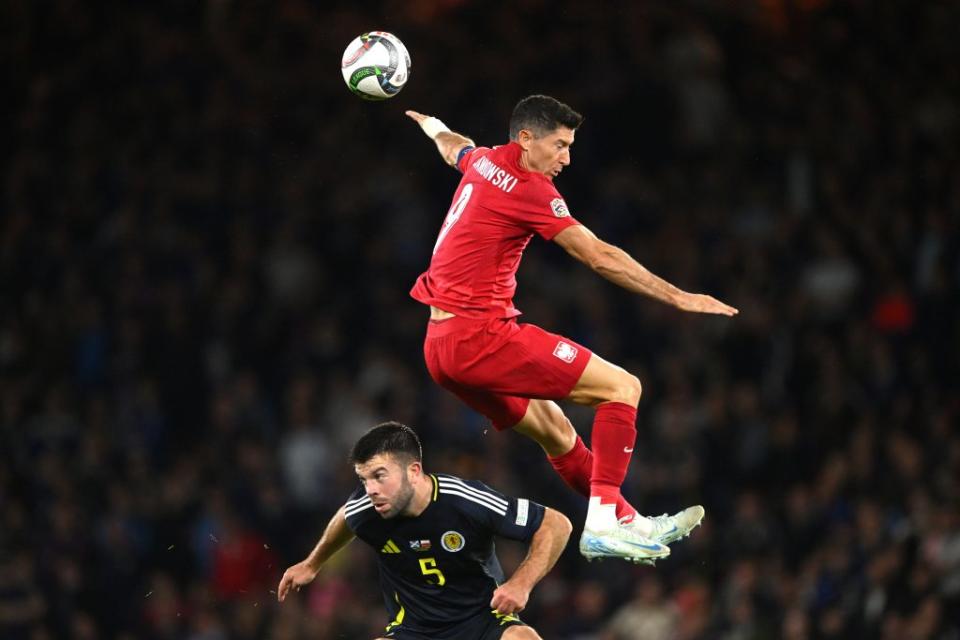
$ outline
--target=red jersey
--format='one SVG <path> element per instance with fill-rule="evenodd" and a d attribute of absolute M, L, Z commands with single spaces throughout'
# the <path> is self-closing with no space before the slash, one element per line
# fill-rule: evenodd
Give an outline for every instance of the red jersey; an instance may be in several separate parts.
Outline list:
<path fill-rule="evenodd" d="M 474 318 L 513 317 L 521 313 L 512 304 L 516 286 L 516 273 L 524 250 L 535 233 L 549 241 L 562 230 L 578 223 L 570 214 L 563 199 L 547 176 L 523 169 L 520 164 L 521 146 L 514 141 L 505 145 L 492 148 L 478 147 L 463 154 L 456 167 L 464 174 L 437 239 L 429 269 L 418 278 L 410 293 L 417 300 L 463 317 Z"/>

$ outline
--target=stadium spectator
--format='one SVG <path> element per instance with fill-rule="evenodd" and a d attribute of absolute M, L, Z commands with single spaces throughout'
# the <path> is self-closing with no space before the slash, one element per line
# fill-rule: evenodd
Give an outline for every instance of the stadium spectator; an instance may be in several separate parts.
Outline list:
<path fill-rule="evenodd" d="M 602 10 L 582 1 L 524 2 L 498 13 L 479 1 L 356 4 L 307 2 L 35 3 L 20 0 L 0 7 L 0 45 L 6 65 L 0 217 L 0 636 L 7 638 L 373 638 L 380 631 L 375 570 L 367 554 L 345 554 L 296 606 L 278 609 L 269 590 L 292 557 L 277 557 L 270 583 L 227 598 L 212 586 L 223 509 L 278 556 L 312 545 L 315 529 L 301 523 L 334 511 L 355 480 L 334 470 L 360 426 L 389 418 L 416 424 L 431 445 L 431 466 L 487 481 L 563 511 L 580 527 L 585 504 L 559 484 L 535 447 L 519 439 L 495 457 L 482 421 L 434 387 L 421 363 L 422 308 L 405 296 L 431 249 L 454 179 L 403 118 L 405 107 L 458 114 L 456 125 L 487 144 L 503 138 L 489 114 L 507 116 L 516 96 L 543 90 L 589 114 L 578 133 L 576 160 L 592 167 L 562 174 L 562 192 L 586 223 L 668 277 L 716 293 L 742 311 L 729 327 L 690 321 L 622 294 L 546 246 L 528 248 L 518 304 L 528 318 L 610 354 L 645 381 L 634 464 L 623 491 L 659 514 L 682 502 L 707 506 L 705 525 L 655 569 L 665 611 L 677 611 L 676 637 L 691 640 L 725 637 L 951 639 L 960 636 L 960 393 L 960 181 L 958 177 L 960 6 L 954 2 L 633 2 Z M 651 570 L 590 564 L 568 551 L 523 617 L 549 638 L 570 639 L 564 619 L 587 584 L 598 590 L 599 636 Z M 389 103 L 360 103 L 341 83 L 335 64 L 350 38 L 380 24 L 403 37 L 413 56 L 412 81 Z M 322 483 L 280 453 L 304 424 L 331 465 Z M 302 416 L 291 403 L 291 392 L 312 376 L 316 404 Z M 292 476 L 323 488 L 305 504 L 293 492 Z M 572 408 L 568 416 L 584 434 L 590 418 Z"/>

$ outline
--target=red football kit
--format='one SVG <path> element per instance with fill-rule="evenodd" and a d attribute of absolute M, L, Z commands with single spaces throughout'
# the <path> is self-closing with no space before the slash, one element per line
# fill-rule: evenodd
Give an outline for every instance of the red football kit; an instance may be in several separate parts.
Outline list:
<path fill-rule="evenodd" d="M 429 269 L 419 277 L 410 294 L 417 300 L 455 314 L 454 318 L 429 323 L 424 349 L 427 368 L 436 382 L 460 397 L 465 403 L 489 418 L 499 431 L 514 426 L 524 416 L 530 398 L 563 399 L 570 393 L 590 359 L 591 352 L 570 339 L 515 320 L 520 313 L 513 304 L 517 271 L 524 249 L 535 234 L 549 241 L 562 230 L 577 223 L 550 179 L 541 173 L 526 171 L 520 164 L 521 146 L 513 142 L 493 148 L 477 147 L 463 152 L 456 166 L 464 174 L 437 239 Z"/>
<path fill-rule="evenodd" d="M 523 251 L 535 233 L 549 242 L 565 228 L 578 224 L 550 179 L 541 173 L 525 171 L 520 163 L 522 148 L 515 141 L 495 148 L 469 148 L 462 152 L 456 167 L 464 174 L 437 239 L 429 269 L 419 277 L 411 291 L 413 298 L 456 315 L 450 319 L 429 321 L 424 347 L 425 362 L 432 378 L 502 430 L 515 426 L 525 415 L 531 398 L 558 400 L 569 396 L 591 358 L 591 351 L 572 340 L 515 319 L 521 313 L 513 306 L 517 271 Z M 599 496 L 602 503 L 615 503 L 617 518 L 632 519 L 637 511 L 619 494 L 636 438 L 636 407 L 611 401 L 597 407 L 592 434 L 593 453 L 578 436 L 571 451 L 548 460 L 571 488 L 586 496 Z"/>

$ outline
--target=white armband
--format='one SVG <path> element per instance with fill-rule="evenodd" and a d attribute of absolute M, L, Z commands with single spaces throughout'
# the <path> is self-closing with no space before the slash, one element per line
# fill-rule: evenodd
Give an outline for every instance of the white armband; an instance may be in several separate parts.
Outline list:
<path fill-rule="evenodd" d="M 420 125 L 426 135 L 432 139 L 435 139 L 438 134 L 444 132 L 450 132 L 451 130 L 439 119 L 431 116 L 423 120 Z"/>

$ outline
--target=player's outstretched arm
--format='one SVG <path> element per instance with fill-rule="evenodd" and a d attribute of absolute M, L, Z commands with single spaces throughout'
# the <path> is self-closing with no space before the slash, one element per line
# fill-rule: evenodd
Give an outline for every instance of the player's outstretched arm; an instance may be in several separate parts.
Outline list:
<path fill-rule="evenodd" d="M 325 562 L 354 538 L 354 534 L 346 524 L 344 507 L 341 507 L 329 522 L 321 538 L 306 559 L 288 568 L 282 577 L 277 590 L 278 601 L 283 602 L 292 588 L 298 589 L 302 586 L 311 583 Z"/>
<path fill-rule="evenodd" d="M 738 313 L 737 309 L 723 303 L 708 295 L 688 293 L 652 273 L 623 250 L 601 240 L 583 225 L 573 225 L 563 230 L 554 237 L 554 241 L 571 255 L 608 280 L 632 292 L 646 295 L 676 307 L 684 311 L 732 316 Z"/>
<path fill-rule="evenodd" d="M 470 138 L 451 131 L 443 122 L 434 117 L 425 115 L 408 109 L 405 114 L 419 124 L 426 135 L 435 142 L 440 153 L 446 163 L 451 166 L 455 166 L 459 152 L 464 148 L 476 145 Z"/>
<path fill-rule="evenodd" d="M 541 524 L 531 540 L 527 556 L 510 578 L 495 590 L 491 602 L 491 607 L 500 613 L 511 614 L 522 611 L 526 605 L 533 587 L 545 576 L 554 565 L 565 547 L 572 531 L 572 526 L 568 518 L 554 509 L 546 508 Z"/>

